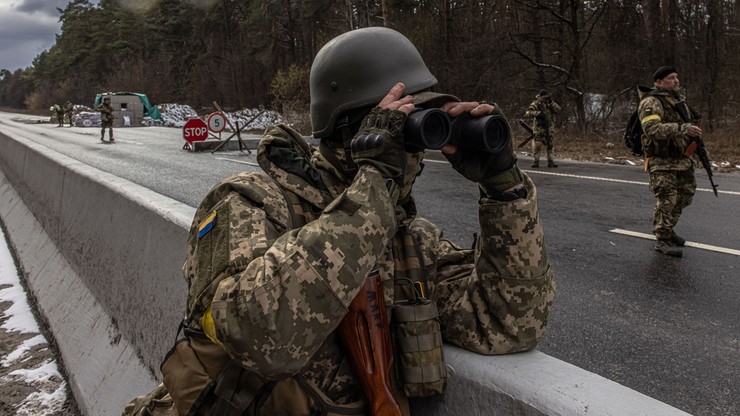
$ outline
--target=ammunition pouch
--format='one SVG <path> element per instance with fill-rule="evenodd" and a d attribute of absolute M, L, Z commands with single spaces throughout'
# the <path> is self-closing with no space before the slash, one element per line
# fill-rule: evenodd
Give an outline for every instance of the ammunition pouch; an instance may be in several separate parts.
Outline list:
<path fill-rule="evenodd" d="M 441 329 L 436 304 L 428 299 L 397 304 L 392 307 L 394 341 L 396 348 L 395 360 L 399 386 L 407 397 L 413 398 L 426 397 L 442 393 L 445 387 L 447 374 L 444 359 Z"/>
<path fill-rule="evenodd" d="M 231 359 L 223 348 L 213 343 L 204 336 L 193 335 L 178 340 L 173 347 L 167 354 L 160 368 L 163 375 L 163 383 L 176 404 L 176 410 L 179 415 L 204 414 L 198 410 L 213 406 L 213 398 L 209 397 L 213 391 L 220 373 L 229 365 Z"/>
<path fill-rule="evenodd" d="M 683 137 L 673 138 L 666 140 L 655 140 L 647 135 L 643 135 L 643 148 L 646 156 L 649 157 L 672 158 L 679 158 L 683 156 L 690 142 L 689 140 Z"/>

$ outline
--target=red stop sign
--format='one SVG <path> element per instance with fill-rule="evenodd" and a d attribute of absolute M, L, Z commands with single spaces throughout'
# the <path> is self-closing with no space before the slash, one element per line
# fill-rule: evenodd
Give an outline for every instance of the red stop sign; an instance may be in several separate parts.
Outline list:
<path fill-rule="evenodd" d="M 202 119 L 198 118 L 192 118 L 187 121 L 183 127 L 183 137 L 188 143 L 192 143 L 196 141 L 204 141 L 208 136 L 208 126 Z"/>

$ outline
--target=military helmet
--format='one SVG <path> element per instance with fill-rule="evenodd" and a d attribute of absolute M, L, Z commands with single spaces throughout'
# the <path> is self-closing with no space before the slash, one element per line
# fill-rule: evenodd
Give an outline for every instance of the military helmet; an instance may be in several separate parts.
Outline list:
<path fill-rule="evenodd" d="M 313 136 L 317 138 L 323 138 L 331 135 L 339 116 L 351 110 L 377 104 L 388 92 L 395 83 L 402 82 L 406 85 L 405 94 L 412 94 L 436 85 L 439 81 L 431 74 L 416 48 L 409 39 L 397 31 L 382 27 L 370 27 L 350 31 L 336 37 L 323 46 L 314 59 L 310 73 L 310 108 Z"/>

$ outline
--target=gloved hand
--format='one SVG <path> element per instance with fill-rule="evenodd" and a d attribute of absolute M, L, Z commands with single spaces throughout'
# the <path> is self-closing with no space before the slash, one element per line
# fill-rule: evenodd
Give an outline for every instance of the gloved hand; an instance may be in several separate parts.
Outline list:
<path fill-rule="evenodd" d="M 499 192 L 509 189 L 522 182 L 522 176 L 516 165 L 516 160 L 511 141 L 502 152 L 495 154 L 485 153 L 475 149 L 460 146 L 455 153 L 443 153 L 454 169 L 468 179 L 479 184 L 488 195 L 493 195 Z"/>
<path fill-rule="evenodd" d="M 392 179 L 398 186 L 402 186 L 406 167 L 406 157 L 403 143 L 402 132 L 407 114 L 398 110 L 384 109 L 376 106 L 363 120 L 360 129 L 351 142 L 350 147 L 352 158 L 357 165 L 370 165 L 379 170 L 383 177 Z"/>

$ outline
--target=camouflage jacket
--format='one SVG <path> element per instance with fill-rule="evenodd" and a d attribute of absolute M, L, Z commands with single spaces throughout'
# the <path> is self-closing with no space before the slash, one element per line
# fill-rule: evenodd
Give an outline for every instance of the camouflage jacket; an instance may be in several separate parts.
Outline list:
<path fill-rule="evenodd" d="M 676 103 L 683 100 L 682 96 L 676 92 L 638 87 L 640 102 L 638 108 L 638 115 L 644 132 L 642 138 L 643 148 L 648 159 L 648 168 L 650 172 L 658 170 L 687 170 L 693 168 L 693 162 L 691 157 L 684 156 L 684 152 L 690 143 L 687 132 L 692 122 L 696 123 L 700 117 L 698 113 L 689 107 L 690 115 L 690 122 L 685 122 L 680 115 L 676 108 Z"/>
<path fill-rule="evenodd" d="M 528 106 L 525 112 L 525 117 L 534 117 L 533 130 L 534 134 L 541 133 L 546 133 L 551 132 L 555 119 L 555 115 L 562 109 L 554 100 L 543 100 L 542 98 L 538 97 Z"/>
<path fill-rule="evenodd" d="M 114 117 L 113 116 L 113 109 L 111 105 L 110 104 L 102 103 L 97 108 L 97 109 L 101 114 L 101 120 L 105 122 L 108 121 L 113 121 Z"/>
<path fill-rule="evenodd" d="M 363 165 L 351 183 L 328 164 L 318 150 L 308 145 L 301 135 L 284 125 L 269 127 L 259 145 L 257 160 L 266 173 L 241 173 L 216 185 L 199 206 L 192 224 L 187 259 L 182 271 L 189 284 L 188 310 L 194 330 L 209 304 L 218 340 L 229 355 L 240 360 L 242 366 L 271 381 L 300 374 L 338 404 L 357 400 L 361 393 L 335 331 L 369 271 L 378 268 L 384 285 L 386 304 L 410 297 L 408 280 L 426 279 L 431 297 L 438 304 L 444 341 L 481 354 L 506 354 L 533 349 L 543 335 L 556 290 L 544 244 L 543 229 L 538 215 L 536 189 L 530 179 L 526 178 L 529 197 L 511 202 L 500 202 L 484 198 L 479 200 L 480 236 L 475 249 L 461 249 L 444 238 L 440 228 L 416 214 L 413 199 L 407 205 L 394 208 L 383 178 L 376 169 Z M 227 244 L 233 254 L 213 249 L 226 239 L 235 242 Z"/>

